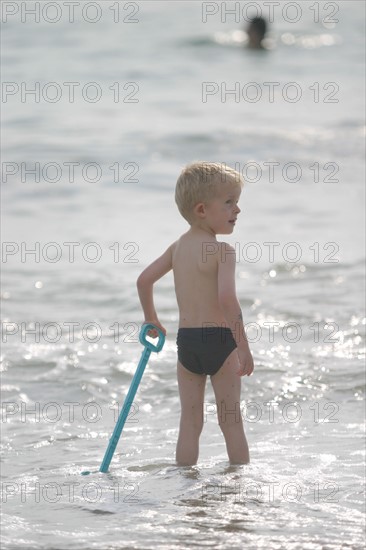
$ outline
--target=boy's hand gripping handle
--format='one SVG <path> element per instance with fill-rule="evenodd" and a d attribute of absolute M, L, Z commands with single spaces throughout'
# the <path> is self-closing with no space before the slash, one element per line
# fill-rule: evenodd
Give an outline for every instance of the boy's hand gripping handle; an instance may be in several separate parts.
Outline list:
<path fill-rule="evenodd" d="M 139 340 L 141 344 L 151 351 L 158 352 L 163 348 L 165 340 L 165 336 L 161 330 L 156 326 L 151 323 L 147 323 L 142 326 L 139 337 Z M 158 342 L 155 344 L 147 340 L 146 337 L 148 331 L 152 330 L 153 329 L 158 330 Z"/>

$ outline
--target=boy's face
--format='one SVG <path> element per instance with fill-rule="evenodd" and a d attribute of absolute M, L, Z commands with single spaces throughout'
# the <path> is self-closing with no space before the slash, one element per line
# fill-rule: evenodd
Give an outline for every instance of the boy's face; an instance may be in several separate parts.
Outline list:
<path fill-rule="evenodd" d="M 216 234 L 231 234 L 233 231 L 237 217 L 241 210 L 238 206 L 238 202 L 241 194 L 241 189 L 232 185 L 226 185 L 218 190 L 215 198 L 211 199 L 205 206 L 205 220 L 211 230 Z"/>

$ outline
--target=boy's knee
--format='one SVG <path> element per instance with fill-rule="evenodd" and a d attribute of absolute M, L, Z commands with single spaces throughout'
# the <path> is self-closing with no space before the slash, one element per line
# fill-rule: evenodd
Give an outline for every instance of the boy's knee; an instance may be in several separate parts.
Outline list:
<path fill-rule="evenodd" d="M 204 421 L 203 422 L 203 417 L 198 417 L 200 418 L 182 418 L 181 421 L 181 428 L 185 433 L 189 432 L 193 434 L 194 436 L 199 437 L 203 429 Z"/>
<path fill-rule="evenodd" d="M 242 420 L 240 407 L 240 403 L 235 403 L 235 405 L 230 408 L 226 406 L 225 402 L 223 401 L 218 408 L 217 412 L 218 418 L 218 422 L 222 430 L 235 426 L 242 424 Z"/>

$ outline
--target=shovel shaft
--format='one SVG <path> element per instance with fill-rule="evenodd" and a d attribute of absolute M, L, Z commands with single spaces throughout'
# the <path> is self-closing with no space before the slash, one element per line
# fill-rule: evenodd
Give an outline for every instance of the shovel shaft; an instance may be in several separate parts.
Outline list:
<path fill-rule="evenodd" d="M 132 381 L 122 409 L 110 440 L 103 460 L 99 471 L 103 473 L 107 472 L 114 453 L 130 410 L 132 404 L 151 352 L 149 349 L 145 348 L 143 352 L 139 363 Z"/>

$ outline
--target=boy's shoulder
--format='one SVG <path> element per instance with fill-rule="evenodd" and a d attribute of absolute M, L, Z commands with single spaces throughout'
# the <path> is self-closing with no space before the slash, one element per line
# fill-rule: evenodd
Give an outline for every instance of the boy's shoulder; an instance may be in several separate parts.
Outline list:
<path fill-rule="evenodd" d="M 230 244 L 224 241 L 217 241 L 216 239 L 207 237 L 198 239 L 199 251 L 202 256 L 203 262 L 206 263 L 209 257 L 221 263 L 227 261 L 228 257 L 235 261 L 236 252 L 234 247 Z M 197 243 L 197 238 L 192 236 L 187 232 L 178 237 L 169 247 L 173 256 L 181 243 L 188 245 L 183 247 L 185 251 L 190 248 L 190 241 Z M 194 250 L 198 250 L 196 246 Z"/>
<path fill-rule="evenodd" d="M 224 263 L 231 260 L 232 261 L 236 262 L 236 252 L 234 247 L 230 244 L 224 241 L 220 241 L 219 243 L 218 241 L 219 249 L 219 261 L 220 263 Z"/>
<path fill-rule="evenodd" d="M 220 249 L 229 252 L 235 253 L 235 248 L 230 244 L 224 241 L 218 241 L 219 246 L 220 244 Z"/>

